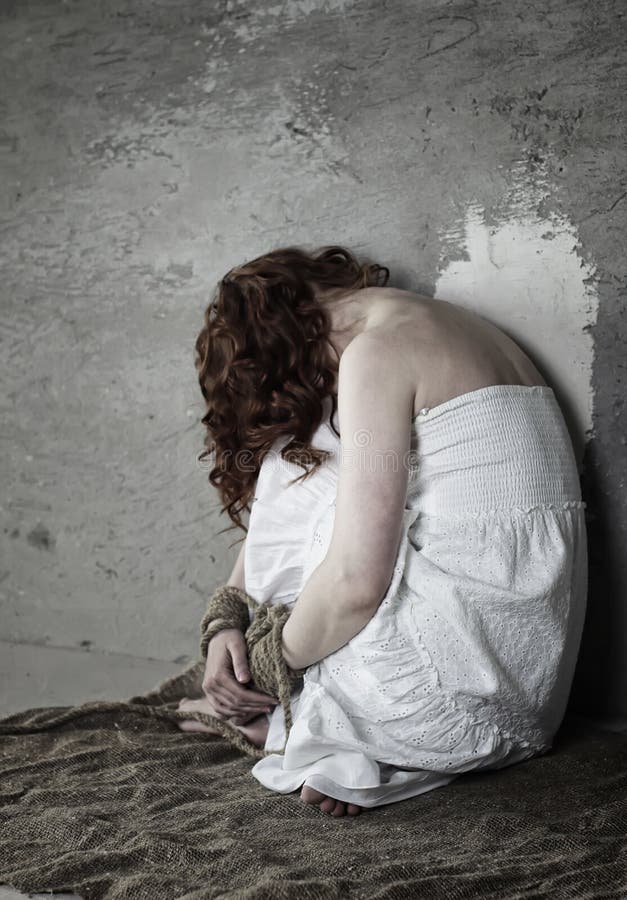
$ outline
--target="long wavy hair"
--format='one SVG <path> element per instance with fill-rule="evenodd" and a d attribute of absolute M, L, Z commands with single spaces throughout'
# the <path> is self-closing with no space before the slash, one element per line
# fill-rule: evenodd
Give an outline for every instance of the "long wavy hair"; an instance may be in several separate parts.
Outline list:
<path fill-rule="evenodd" d="M 336 378 L 339 364 L 329 340 L 331 319 L 318 293 L 338 291 L 338 296 L 369 286 L 386 284 L 390 275 L 388 267 L 359 262 L 351 252 L 339 246 L 325 246 L 311 253 L 297 246 L 282 247 L 231 269 L 218 283 L 204 316 L 204 323 L 195 343 L 195 362 L 200 388 L 206 404 L 204 449 L 197 458 L 201 463 L 214 455 L 208 481 L 218 489 L 222 506 L 233 523 L 223 530 L 239 527 L 247 532 L 240 513 L 249 511 L 262 459 L 280 437 L 291 436 L 281 450 L 282 459 L 302 466 L 304 473 L 289 483 L 308 477 L 329 456 L 329 451 L 312 447 L 311 440 L 324 415 L 324 400 L 331 396 L 331 425 L 337 405 Z"/>

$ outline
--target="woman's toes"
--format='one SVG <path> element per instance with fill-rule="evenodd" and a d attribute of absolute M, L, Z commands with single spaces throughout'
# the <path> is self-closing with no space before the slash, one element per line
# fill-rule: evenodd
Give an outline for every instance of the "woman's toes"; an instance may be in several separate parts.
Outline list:
<path fill-rule="evenodd" d="M 335 799 L 328 796 L 306 785 L 303 785 L 300 796 L 303 801 L 309 805 L 318 806 L 320 810 L 326 813 L 330 813 L 334 808 L 336 803 Z"/>
<path fill-rule="evenodd" d="M 330 797 L 326 797 L 319 805 L 320 810 L 326 813 L 331 813 L 334 809 L 336 805 L 335 799 Z"/>
<path fill-rule="evenodd" d="M 345 803 L 340 801 L 336 801 L 335 808 L 331 811 L 332 816 L 337 817 L 344 816 L 346 812 L 346 807 Z"/>
<path fill-rule="evenodd" d="M 304 785 L 301 790 L 300 798 L 307 804 L 318 806 L 320 810 L 335 817 L 339 817 L 347 814 L 355 816 L 361 813 L 361 807 L 355 804 L 346 803 L 325 795 L 306 785 Z"/>
<path fill-rule="evenodd" d="M 196 720 L 185 720 L 181 721 L 178 721 L 177 724 L 180 730 L 191 732 L 204 732 L 208 731 L 208 728 L 200 722 Z"/>
<path fill-rule="evenodd" d="M 179 701 L 178 708 L 179 711 L 188 712 L 195 710 L 213 715 L 213 710 L 204 700 L 200 699 L 193 700 L 186 697 Z M 219 734 L 218 730 L 193 719 L 176 721 L 180 730 L 188 732 L 203 732 L 211 734 Z"/>
<path fill-rule="evenodd" d="M 308 805 L 319 805 L 327 796 L 306 785 L 304 785 L 301 790 L 300 798 Z"/>

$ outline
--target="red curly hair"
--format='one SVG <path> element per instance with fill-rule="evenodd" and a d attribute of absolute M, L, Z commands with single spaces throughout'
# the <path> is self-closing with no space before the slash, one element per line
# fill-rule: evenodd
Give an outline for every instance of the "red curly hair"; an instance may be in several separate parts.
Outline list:
<path fill-rule="evenodd" d="M 329 452 L 311 446 L 311 438 L 323 418 L 325 397 L 332 396 L 331 420 L 338 404 L 334 389 L 339 364 L 329 340 L 331 320 L 315 290 L 347 292 L 379 284 L 386 285 L 390 273 L 387 267 L 359 262 L 351 252 L 339 246 L 325 246 L 312 253 L 294 245 L 274 250 L 232 269 L 220 280 L 204 316 L 204 324 L 195 342 L 195 364 L 207 411 L 201 421 L 207 430 L 199 463 L 215 453 L 215 464 L 209 474 L 209 482 L 219 490 L 222 506 L 233 523 L 226 530 L 238 527 L 247 532 L 240 513 L 249 511 L 262 460 L 278 438 L 290 434 L 291 440 L 281 449 L 281 457 L 306 469 L 294 482 L 305 478 L 327 458 Z"/>

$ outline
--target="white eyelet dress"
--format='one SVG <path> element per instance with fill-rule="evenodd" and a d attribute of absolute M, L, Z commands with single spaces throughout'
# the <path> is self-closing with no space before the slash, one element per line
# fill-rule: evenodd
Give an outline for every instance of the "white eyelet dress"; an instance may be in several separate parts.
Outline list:
<path fill-rule="evenodd" d="M 498 384 L 472 391 L 422 412 L 412 420 L 412 444 L 417 464 L 410 469 L 402 535 L 393 577 L 381 605 L 362 631 L 340 649 L 306 669 L 302 689 L 292 695 L 293 724 L 284 753 L 269 755 L 255 764 L 251 774 L 268 789 L 289 794 L 305 784 L 337 799 L 367 807 L 398 801 L 444 785 L 465 771 L 500 768 L 547 751 L 562 720 L 571 687 L 586 608 L 588 562 L 584 507 L 570 436 L 552 388 Z M 326 416 L 314 435 L 313 445 L 333 451 L 333 456 L 304 482 L 286 484 L 304 469 L 280 459 L 279 451 L 288 438 L 281 438 L 262 463 L 251 512 L 244 560 L 246 589 L 256 600 L 293 604 L 311 573 L 323 559 L 331 541 L 341 444 Z M 270 714 L 266 750 L 281 749 L 285 743 L 284 713 L 279 706 Z"/>

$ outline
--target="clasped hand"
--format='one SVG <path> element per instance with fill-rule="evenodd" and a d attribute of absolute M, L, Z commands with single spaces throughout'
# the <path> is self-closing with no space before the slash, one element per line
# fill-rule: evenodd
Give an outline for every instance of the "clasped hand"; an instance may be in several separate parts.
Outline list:
<path fill-rule="evenodd" d="M 202 687 L 219 719 L 229 719 L 234 725 L 243 725 L 266 712 L 271 712 L 277 704 L 278 700 L 252 687 L 252 676 L 249 668 L 246 641 L 240 629 L 225 629 L 215 634 L 208 644 L 207 656 Z"/>

